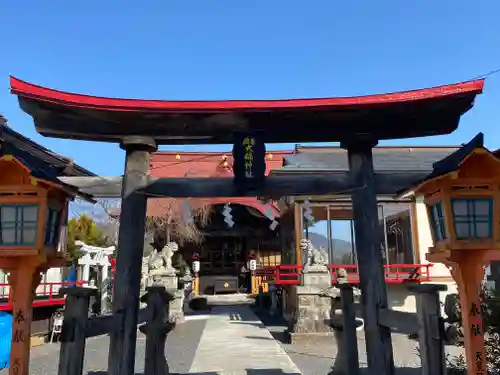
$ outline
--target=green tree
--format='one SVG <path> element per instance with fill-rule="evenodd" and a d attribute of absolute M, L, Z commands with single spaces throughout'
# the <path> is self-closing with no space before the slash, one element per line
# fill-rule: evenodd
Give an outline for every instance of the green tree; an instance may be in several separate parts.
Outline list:
<path fill-rule="evenodd" d="M 111 241 L 110 240 L 92 219 L 90 216 L 84 214 L 78 217 L 74 217 L 68 221 L 68 240 L 67 249 L 71 259 L 74 263 L 83 255 L 82 251 L 75 245 L 75 241 L 79 240 L 88 245 L 103 247 L 111 245 Z"/>

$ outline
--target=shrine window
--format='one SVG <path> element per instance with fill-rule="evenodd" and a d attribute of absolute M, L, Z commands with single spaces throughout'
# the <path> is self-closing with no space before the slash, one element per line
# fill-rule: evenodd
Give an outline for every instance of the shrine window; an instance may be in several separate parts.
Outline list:
<path fill-rule="evenodd" d="M 484 239 L 492 237 L 493 227 L 493 200 L 490 198 L 457 198 L 451 200 L 453 219 L 455 232 L 457 240 L 470 239 Z"/>
<path fill-rule="evenodd" d="M 59 230 L 61 218 L 61 210 L 57 209 L 49 208 L 47 211 L 47 215 L 46 228 L 44 244 L 47 246 L 51 246 L 56 247 L 57 245 L 59 234 Z"/>
<path fill-rule="evenodd" d="M 0 206 L 0 246 L 35 246 L 36 240 L 38 221 L 38 213 L 39 209 L 38 205 L 26 204 L 5 204 Z"/>
<path fill-rule="evenodd" d="M 309 239 L 316 248 L 323 247 L 328 253 L 330 265 L 357 265 L 357 260 L 354 222 L 352 218 L 352 205 L 349 201 L 343 202 L 332 203 L 312 203 L 311 210 L 314 221 L 308 222 L 306 218 L 302 218 L 303 228 L 302 238 Z M 381 250 L 385 264 L 415 264 L 415 259 L 412 230 L 411 205 L 408 201 L 378 202 L 378 214 L 380 226 Z"/>
<path fill-rule="evenodd" d="M 332 265 L 356 265 L 354 226 L 352 218 L 352 209 L 350 203 L 327 204 L 315 203 L 312 206 L 312 215 L 315 221 L 309 222 L 303 217 L 303 223 L 304 227 L 303 238 L 309 239 L 315 248 L 323 248 L 328 254 L 329 263 Z"/>
<path fill-rule="evenodd" d="M 442 202 L 438 202 L 440 203 L 434 205 L 429 208 L 431 213 L 430 218 L 431 216 L 431 226 L 434 233 L 435 239 L 437 241 L 441 241 L 447 238 L 445 224 L 445 220 L 443 211 Z"/>
<path fill-rule="evenodd" d="M 415 264 L 412 229 L 411 210 L 410 202 L 391 202 L 389 203 L 383 203 L 379 205 L 379 217 L 383 216 L 383 236 L 382 241 L 385 252 L 384 256 L 386 264 Z"/>

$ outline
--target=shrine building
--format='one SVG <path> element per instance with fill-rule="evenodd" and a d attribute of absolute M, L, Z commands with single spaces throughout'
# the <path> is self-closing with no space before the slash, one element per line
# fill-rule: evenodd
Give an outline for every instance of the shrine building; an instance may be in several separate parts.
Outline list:
<path fill-rule="evenodd" d="M 348 195 L 286 197 L 277 202 L 265 202 L 253 197 L 229 198 L 208 198 L 190 199 L 192 206 L 211 205 L 211 219 L 200 231 L 203 238 L 201 243 L 182 243 L 180 250 L 187 261 L 196 253 L 200 254 L 199 293 L 206 294 L 225 291 L 215 287 L 218 279 L 231 286 L 227 292 L 246 292 L 267 291 L 272 272 L 281 267 L 280 280 L 271 280 L 288 286 L 298 282 L 298 270 L 290 267 L 303 265 L 303 261 L 299 243 L 302 238 L 310 239 L 315 247 L 323 247 L 328 252 L 331 270 L 340 267 L 346 268 L 353 282 L 357 282 L 357 268 L 351 200 Z M 381 249 L 386 269 L 386 280 L 391 308 L 407 311 L 415 311 L 415 297 L 406 291 L 405 284 L 410 277 L 417 277 L 422 282 L 445 283 L 448 287 L 448 293 L 454 293 L 456 289 L 447 268 L 440 264 L 430 264 L 425 258 L 428 247 L 432 246 L 432 237 L 423 198 L 409 194 L 399 197 L 397 188 L 393 192 L 378 196 L 380 229 L 382 234 Z M 347 153 L 343 148 L 333 146 L 327 147 L 296 146 L 294 150 L 284 151 L 267 151 L 266 156 L 266 174 L 274 175 L 316 173 L 345 173 L 348 169 Z M 149 173 L 153 178 L 184 177 L 232 177 L 232 156 L 230 152 L 171 152 L 162 151 L 152 154 Z M 414 174 L 415 181 L 432 172 L 433 163 L 456 151 L 458 147 L 420 146 L 388 147 L 380 146 L 373 149 L 374 172 Z M 151 198 L 148 202 L 148 216 L 162 216 L 170 207 L 169 198 Z M 241 271 L 251 254 L 255 254 L 258 268 L 255 273 L 254 291 Z M 230 227 L 225 223 L 223 211 L 226 204 L 230 207 L 235 226 Z M 274 230 L 270 229 L 270 213 L 280 223 Z M 309 213 L 314 218 L 312 226 L 305 218 Z"/>

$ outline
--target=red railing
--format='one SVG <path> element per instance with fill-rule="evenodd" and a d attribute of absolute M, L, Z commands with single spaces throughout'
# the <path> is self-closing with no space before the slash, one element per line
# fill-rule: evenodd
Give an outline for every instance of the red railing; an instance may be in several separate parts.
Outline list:
<path fill-rule="evenodd" d="M 43 282 L 37 287 L 36 297 L 33 303 L 33 307 L 53 306 L 64 305 L 66 299 L 58 293 L 61 288 L 73 286 L 80 287 L 84 286 L 87 282 L 85 281 L 77 281 L 75 282 Z M 0 311 L 7 311 L 12 310 L 13 306 L 12 301 L 12 290 L 8 283 L 0 283 L 1 292 L 0 295 Z M 7 293 L 3 292 L 7 289 Z"/>
<path fill-rule="evenodd" d="M 431 280 L 429 270 L 432 264 L 392 264 L 388 265 L 384 265 L 385 273 L 385 279 L 386 283 L 421 282 L 427 282 Z M 256 274 L 264 276 L 266 280 L 273 280 L 276 285 L 298 285 L 300 282 L 300 273 L 303 267 L 294 265 L 280 265 L 278 266 L 267 267 L 256 270 Z M 340 268 L 346 269 L 349 283 L 359 284 L 359 277 L 358 266 L 354 265 L 330 265 L 329 270 L 334 271 Z M 336 283 L 336 272 L 332 272 L 332 283 Z"/>

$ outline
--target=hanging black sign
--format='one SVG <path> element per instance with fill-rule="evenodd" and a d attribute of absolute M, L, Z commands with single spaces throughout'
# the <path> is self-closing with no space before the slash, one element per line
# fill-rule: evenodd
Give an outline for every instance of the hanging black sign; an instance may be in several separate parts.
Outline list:
<path fill-rule="evenodd" d="M 266 152 L 264 143 L 258 135 L 252 134 L 240 134 L 235 136 L 233 148 L 233 159 L 234 161 L 233 168 L 235 179 L 235 183 L 242 188 L 258 188 L 264 181 L 266 168 L 265 155 Z"/>

